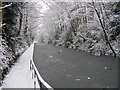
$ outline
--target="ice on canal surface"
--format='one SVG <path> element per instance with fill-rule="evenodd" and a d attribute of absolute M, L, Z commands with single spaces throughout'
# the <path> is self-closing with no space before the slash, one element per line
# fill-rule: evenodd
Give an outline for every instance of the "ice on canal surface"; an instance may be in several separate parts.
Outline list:
<path fill-rule="evenodd" d="M 118 87 L 118 59 L 110 56 L 94 56 L 89 53 L 81 51 L 78 51 L 71 49 L 59 47 L 55 47 L 50 45 L 40 45 L 36 44 L 35 46 L 34 57 L 34 61 L 36 64 L 36 68 L 37 66 L 38 70 L 45 81 L 49 83 L 53 88 L 105 88 L 107 87 L 114 88 Z M 61 52 L 61 53 L 58 52 L 62 51 Z M 44 57 L 43 55 L 44 53 Z"/>

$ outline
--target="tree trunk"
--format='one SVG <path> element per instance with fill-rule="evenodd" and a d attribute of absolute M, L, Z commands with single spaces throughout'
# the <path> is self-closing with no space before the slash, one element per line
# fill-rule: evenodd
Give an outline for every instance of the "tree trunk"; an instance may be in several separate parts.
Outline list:
<path fill-rule="evenodd" d="M 19 29 L 17 35 L 18 37 L 20 34 L 20 33 L 22 26 L 22 22 L 23 16 L 21 12 L 20 12 L 19 25 Z"/>

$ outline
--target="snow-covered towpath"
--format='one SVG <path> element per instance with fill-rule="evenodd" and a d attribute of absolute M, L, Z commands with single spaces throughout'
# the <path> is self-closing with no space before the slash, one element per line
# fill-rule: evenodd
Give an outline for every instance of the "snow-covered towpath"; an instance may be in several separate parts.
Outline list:
<path fill-rule="evenodd" d="M 16 66 L 13 66 L 9 73 L 6 77 L 3 83 L 3 88 L 33 88 L 34 86 L 33 81 L 31 77 L 31 73 L 29 69 L 29 63 L 30 65 L 29 60 L 32 58 L 33 54 L 33 50 L 34 44 L 32 44 L 28 50 L 26 50 L 23 54 L 23 56 L 22 54 L 18 61 L 15 65 Z"/>

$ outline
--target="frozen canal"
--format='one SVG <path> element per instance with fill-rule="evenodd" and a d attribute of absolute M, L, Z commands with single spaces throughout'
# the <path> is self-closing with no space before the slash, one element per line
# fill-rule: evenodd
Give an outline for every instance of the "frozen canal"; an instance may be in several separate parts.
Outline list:
<path fill-rule="evenodd" d="M 58 47 L 51 46 L 47 45 L 43 45 L 35 44 L 34 52 L 34 56 L 33 56 L 35 64 L 39 72 L 45 81 L 49 84 L 54 88 L 117 88 L 118 86 L 118 58 L 116 58 L 108 56 L 94 56 L 89 53 L 81 51 L 78 51 L 70 49 Z"/>

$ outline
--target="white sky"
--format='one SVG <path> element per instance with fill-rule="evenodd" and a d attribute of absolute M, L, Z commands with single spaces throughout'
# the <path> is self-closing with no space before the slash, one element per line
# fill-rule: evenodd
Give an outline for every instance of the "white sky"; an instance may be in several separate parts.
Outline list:
<path fill-rule="evenodd" d="M 42 1 L 38 1 L 37 4 L 42 6 L 42 9 L 40 9 L 40 12 L 43 13 L 48 9 L 50 8 Z"/>
<path fill-rule="evenodd" d="M 36 4 L 42 5 L 41 13 L 43 13 L 48 9 L 50 8 L 43 2 L 49 3 L 47 2 L 52 2 L 52 0 L 44 0 L 44 2 L 41 0 L 34 0 L 33 1 L 38 3 Z M 57 2 L 90 2 L 93 0 L 55 0 Z M 95 0 L 92 1 L 98 2 L 108 2 L 112 1 L 112 2 L 116 1 L 120 1 L 118 0 Z M 32 0 L 30 0 L 30 1 L 31 1 Z"/>
<path fill-rule="evenodd" d="M 42 6 L 41 12 L 43 13 L 48 9 L 50 9 L 43 3 L 41 4 Z"/>

